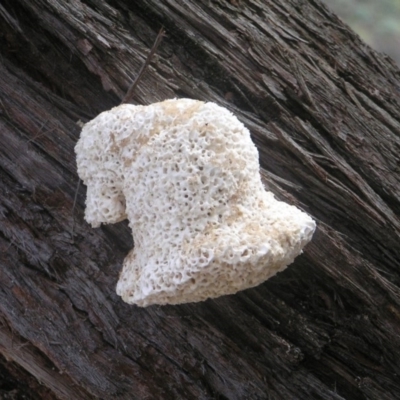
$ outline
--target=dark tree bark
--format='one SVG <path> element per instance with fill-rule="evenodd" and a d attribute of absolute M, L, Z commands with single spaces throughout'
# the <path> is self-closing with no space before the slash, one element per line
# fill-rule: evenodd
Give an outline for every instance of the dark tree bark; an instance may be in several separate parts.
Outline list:
<path fill-rule="evenodd" d="M 370 49 L 318 0 L 135 0 L 2 0 L 0 7 L 0 354 L 0 391 L 9 393 L 18 378 L 22 385 L 12 393 L 30 398 L 91 399 L 400 399 L 400 182 L 400 72 L 390 59 Z M 287 270 L 256 288 L 203 303 L 143 308 L 124 304 L 114 291 L 122 261 L 133 242 L 126 222 L 94 230 L 83 221 L 85 187 L 80 186 L 73 214 L 74 193 L 78 181 L 73 150 L 80 131 L 78 120 L 85 121 L 118 104 L 140 68 L 162 25 L 168 33 L 136 91 L 133 103 L 146 104 L 172 97 L 188 97 L 215 102 L 230 109 L 245 123 L 259 149 L 264 181 L 277 197 L 303 208 L 318 220 L 318 230 L 305 251 Z"/>

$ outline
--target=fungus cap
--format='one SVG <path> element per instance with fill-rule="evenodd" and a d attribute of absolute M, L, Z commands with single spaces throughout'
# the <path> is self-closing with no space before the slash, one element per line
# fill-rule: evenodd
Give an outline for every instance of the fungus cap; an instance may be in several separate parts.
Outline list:
<path fill-rule="evenodd" d="M 216 104 L 186 99 L 179 99 L 143 106 L 125 104 L 102 113 L 84 126 L 76 147 L 78 174 L 87 186 L 85 218 L 94 228 L 103 223 L 114 223 L 127 218 L 134 237 L 134 247 L 125 259 L 117 287 L 117 292 L 125 302 L 142 306 L 154 304 L 174 304 L 199 301 L 233 293 L 260 284 L 290 264 L 312 237 L 316 224 L 308 215 L 297 208 L 275 199 L 273 194 L 264 190 L 259 173 L 258 152 L 250 137 L 250 133 L 232 113 Z"/>

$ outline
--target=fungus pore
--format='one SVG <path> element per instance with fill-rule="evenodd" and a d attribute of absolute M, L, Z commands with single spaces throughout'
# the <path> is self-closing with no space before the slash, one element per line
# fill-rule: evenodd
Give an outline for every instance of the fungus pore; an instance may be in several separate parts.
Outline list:
<path fill-rule="evenodd" d="M 186 99 L 166 101 L 146 106 L 124 104 L 102 113 L 84 126 L 75 149 L 79 176 L 87 186 L 85 219 L 94 227 L 128 218 L 134 239 L 134 247 L 125 259 L 116 292 L 125 302 L 141 306 L 194 302 L 229 294 L 258 285 L 286 267 L 302 252 L 302 248 L 311 240 L 316 223 L 305 213 L 295 207 L 274 199 L 274 195 L 264 190 L 259 173 L 258 153 L 247 129 L 231 112 L 215 104 Z"/>

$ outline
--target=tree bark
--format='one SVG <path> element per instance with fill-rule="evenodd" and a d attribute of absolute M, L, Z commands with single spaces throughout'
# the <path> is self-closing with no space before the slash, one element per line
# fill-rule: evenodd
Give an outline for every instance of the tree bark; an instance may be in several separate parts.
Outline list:
<path fill-rule="evenodd" d="M 29 398 L 92 399 L 400 399 L 400 172 L 400 71 L 389 58 L 370 49 L 318 0 L 136 0 L 3 0 L 0 4 L 0 354 L 0 395 L 13 389 Z M 302 208 L 317 219 L 318 227 L 312 242 L 288 269 L 256 288 L 233 295 L 194 304 L 141 308 L 124 304 L 114 291 L 123 259 L 133 244 L 127 222 L 93 229 L 83 221 L 85 187 L 80 185 L 73 210 L 77 178 L 74 149 L 80 130 L 78 121 L 87 121 L 119 103 L 143 63 L 161 25 L 168 33 L 135 92 L 134 104 L 147 104 L 176 96 L 216 102 L 232 110 L 249 129 L 259 150 L 264 183 L 277 197 Z M 13 384 L 17 378 L 22 382 L 18 389 Z"/>

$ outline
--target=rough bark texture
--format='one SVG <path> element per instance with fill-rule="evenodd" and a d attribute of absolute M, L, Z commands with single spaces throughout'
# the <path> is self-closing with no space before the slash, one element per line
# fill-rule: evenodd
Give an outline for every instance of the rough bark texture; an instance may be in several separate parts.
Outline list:
<path fill-rule="evenodd" d="M 317 0 L 2 0 L 0 7 L 0 339 L 0 393 L 9 395 L 17 378 L 24 383 L 16 389 L 30 398 L 91 399 L 400 399 L 400 182 L 400 72 L 390 59 L 370 49 Z M 122 260 L 133 243 L 126 222 L 94 230 L 83 221 L 85 187 L 80 186 L 73 217 L 74 192 L 78 182 L 73 149 L 80 131 L 77 121 L 87 121 L 102 111 L 117 105 L 141 66 L 162 24 L 168 33 L 136 92 L 134 103 L 146 104 L 172 97 L 188 97 L 216 102 L 230 109 L 248 126 L 259 149 L 266 184 L 278 197 L 301 207 L 318 219 L 318 231 L 304 253 L 287 270 L 257 288 L 203 303 L 142 309 L 124 304 L 114 292 Z"/>

